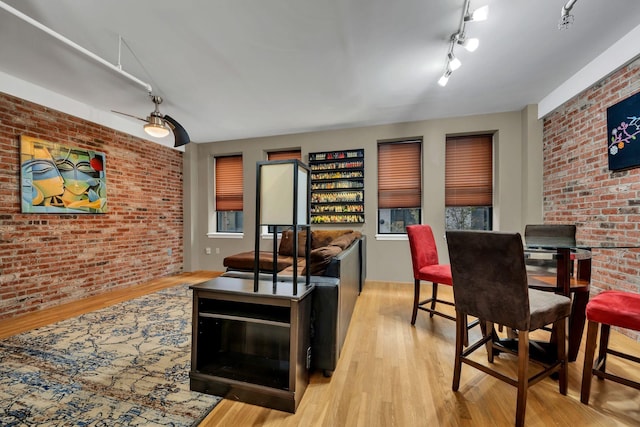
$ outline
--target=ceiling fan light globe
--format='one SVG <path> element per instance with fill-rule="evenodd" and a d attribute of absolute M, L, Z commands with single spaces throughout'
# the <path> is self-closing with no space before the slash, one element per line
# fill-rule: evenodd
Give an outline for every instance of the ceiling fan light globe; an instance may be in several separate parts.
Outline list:
<path fill-rule="evenodd" d="M 145 132 L 151 136 L 159 138 L 165 137 L 171 132 L 168 128 L 162 124 L 154 123 L 146 123 L 144 127 Z"/>

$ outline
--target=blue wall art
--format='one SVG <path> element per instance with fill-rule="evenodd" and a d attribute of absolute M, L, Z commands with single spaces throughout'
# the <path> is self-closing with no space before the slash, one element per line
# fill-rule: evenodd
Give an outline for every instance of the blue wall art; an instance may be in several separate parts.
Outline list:
<path fill-rule="evenodd" d="M 612 106 L 607 109 L 607 137 L 609 169 L 614 171 L 632 168 L 640 166 L 640 92 Z"/>
<path fill-rule="evenodd" d="M 106 179 L 105 170 L 106 159 L 104 153 L 86 149 L 69 147 L 58 143 L 53 143 L 26 136 L 20 136 L 21 185 L 21 201 L 23 213 L 106 213 L 107 207 Z"/>

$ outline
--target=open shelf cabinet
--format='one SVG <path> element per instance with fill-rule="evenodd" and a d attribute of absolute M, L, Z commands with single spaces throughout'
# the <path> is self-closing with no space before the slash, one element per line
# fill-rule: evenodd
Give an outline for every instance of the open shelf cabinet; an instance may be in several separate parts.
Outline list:
<path fill-rule="evenodd" d="M 364 223 L 364 149 L 354 149 L 341 151 L 319 152 L 309 154 L 309 165 L 311 172 L 311 223 L 317 224 L 332 223 Z"/>
<path fill-rule="evenodd" d="M 229 277 L 219 277 L 210 281 L 191 286 L 193 293 L 192 356 L 190 376 L 190 386 L 192 390 L 294 413 L 308 384 L 310 360 L 310 319 L 312 286 L 300 283 L 295 294 L 291 283 L 280 282 L 276 285 L 270 281 L 259 281 L 258 291 L 254 291 L 255 281 Z"/>

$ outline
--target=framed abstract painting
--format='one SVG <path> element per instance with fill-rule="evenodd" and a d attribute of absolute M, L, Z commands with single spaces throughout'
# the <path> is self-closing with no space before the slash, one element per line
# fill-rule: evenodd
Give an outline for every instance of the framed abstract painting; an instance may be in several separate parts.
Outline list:
<path fill-rule="evenodd" d="M 107 212 L 107 184 L 105 170 L 106 158 L 104 153 L 87 149 L 71 147 L 26 136 L 20 136 L 20 147 L 21 204 L 23 213 L 83 213 L 102 214 Z"/>
<path fill-rule="evenodd" d="M 612 106 L 607 109 L 607 141 L 609 170 L 622 170 L 640 166 L 640 92 Z"/>

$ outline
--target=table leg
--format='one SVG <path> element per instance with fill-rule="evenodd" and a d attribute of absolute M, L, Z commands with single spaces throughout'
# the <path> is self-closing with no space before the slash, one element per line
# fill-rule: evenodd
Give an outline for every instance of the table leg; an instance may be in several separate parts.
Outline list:
<path fill-rule="evenodd" d="M 571 362 L 576 361 L 580 345 L 586 319 L 586 308 L 589 298 L 589 292 L 576 292 L 573 296 L 573 302 L 569 322 L 569 331 L 568 335 L 569 339 L 568 352 L 568 360 Z"/>
<path fill-rule="evenodd" d="M 557 285 L 560 291 L 563 295 L 568 296 L 570 295 L 570 282 L 572 273 L 570 268 L 571 264 L 571 260 L 570 258 L 571 252 L 569 248 L 557 248 Z"/>

